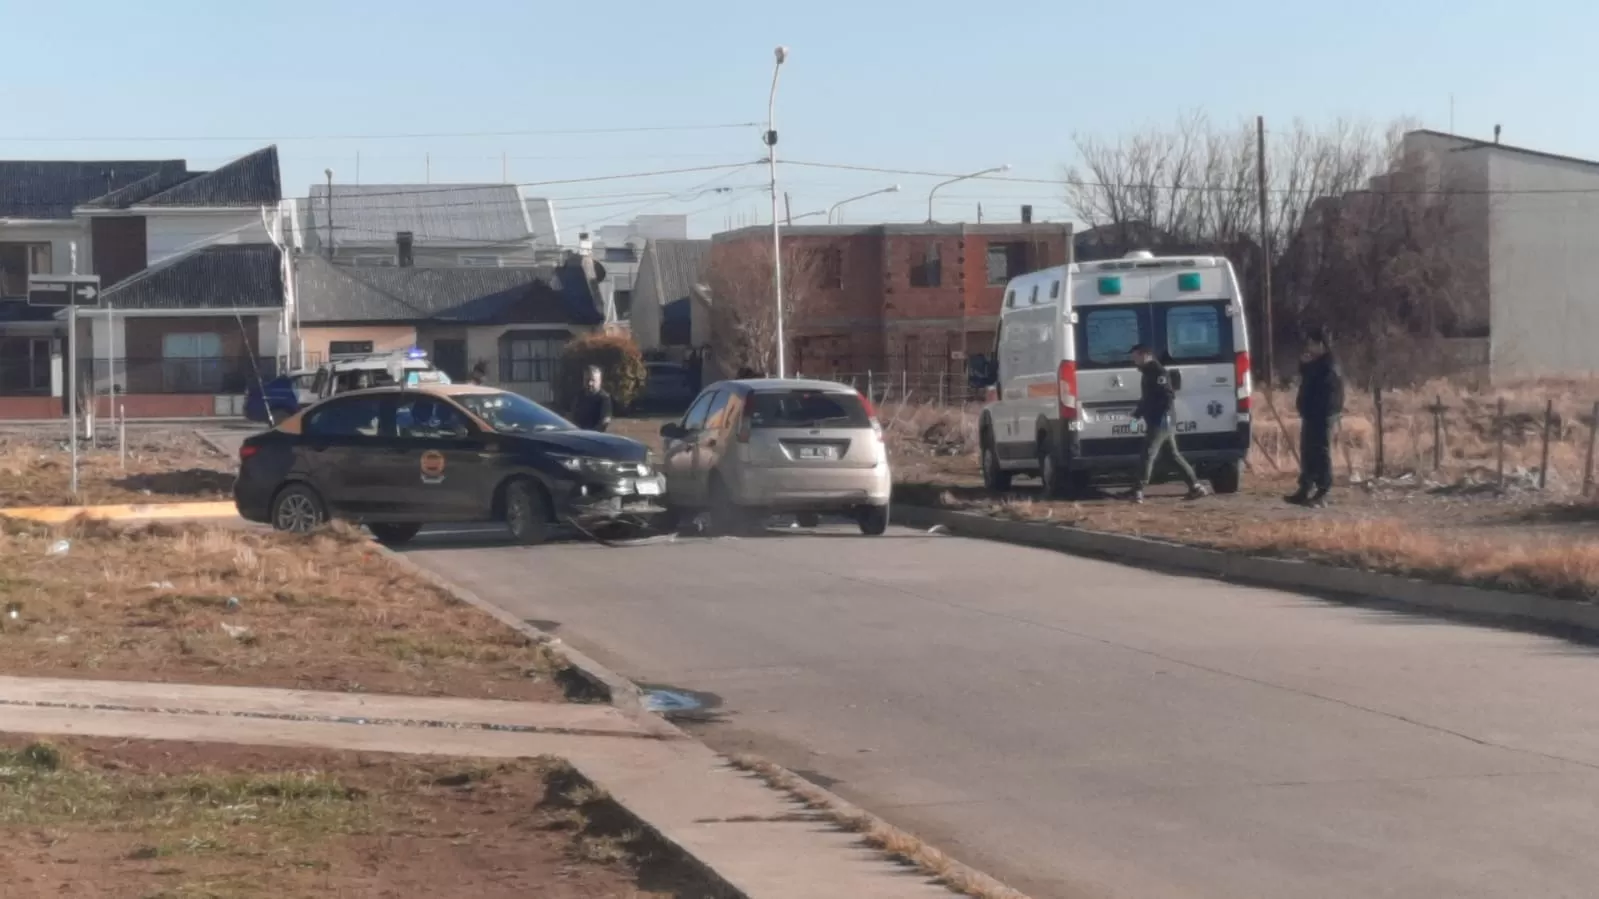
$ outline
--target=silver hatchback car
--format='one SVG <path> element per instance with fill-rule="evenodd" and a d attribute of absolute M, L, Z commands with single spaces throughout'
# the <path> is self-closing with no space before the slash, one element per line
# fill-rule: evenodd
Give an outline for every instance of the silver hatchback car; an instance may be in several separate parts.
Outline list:
<path fill-rule="evenodd" d="M 855 519 L 864 534 L 879 535 L 887 531 L 892 480 L 882 428 L 869 401 L 852 388 L 835 382 L 787 379 L 754 379 L 717 382 L 704 389 L 681 420 L 661 427 L 668 507 L 678 517 L 707 512 L 713 530 L 724 533 L 745 528 L 765 514 L 795 513 L 803 524 L 813 527 L 821 513 L 843 513 Z"/>

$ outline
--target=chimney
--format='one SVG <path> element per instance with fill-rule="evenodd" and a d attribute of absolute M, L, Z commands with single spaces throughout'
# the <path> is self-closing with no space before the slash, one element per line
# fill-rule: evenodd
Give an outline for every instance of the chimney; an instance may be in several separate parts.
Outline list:
<path fill-rule="evenodd" d="M 593 250 L 593 245 L 590 233 L 586 231 L 579 233 L 578 248 L 579 255 L 586 258 L 592 256 Z"/>
<path fill-rule="evenodd" d="M 1032 223 L 1033 219 L 1033 207 L 1029 204 L 1025 204 L 1021 206 L 1021 222 L 1025 224 Z"/>
<path fill-rule="evenodd" d="M 413 243 L 413 231 L 401 231 L 396 233 L 397 253 L 397 264 L 401 267 L 410 267 L 414 266 Z"/>
<path fill-rule="evenodd" d="M 1494 144 L 1499 144 L 1502 129 L 1501 125 L 1496 124 L 1494 127 Z"/>

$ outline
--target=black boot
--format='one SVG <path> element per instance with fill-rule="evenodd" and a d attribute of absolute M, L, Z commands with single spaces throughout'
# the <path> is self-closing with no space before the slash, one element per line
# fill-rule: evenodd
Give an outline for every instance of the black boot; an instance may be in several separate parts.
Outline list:
<path fill-rule="evenodd" d="M 1308 500 L 1306 504 L 1309 508 L 1318 509 L 1324 508 L 1328 505 L 1327 496 L 1329 492 L 1327 488 L 1319 488 Z"/>
<path fill-rule="evenodd" d="M 1310 490 L 1302 485 L 1295 493 L 1284 497 L 1284 501 L 1292 505 L 1305 506 L 1310 502 Z"/>

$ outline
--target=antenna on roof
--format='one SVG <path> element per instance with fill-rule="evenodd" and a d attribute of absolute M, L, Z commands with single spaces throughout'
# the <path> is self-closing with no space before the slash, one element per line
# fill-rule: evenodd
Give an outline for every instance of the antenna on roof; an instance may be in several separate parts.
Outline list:
<path fill-rule="evenodd" d="M 1497 123 L 1494 127 L 1494 144 L 1499 144 L 1502 130 L 1502 126 Z"/>

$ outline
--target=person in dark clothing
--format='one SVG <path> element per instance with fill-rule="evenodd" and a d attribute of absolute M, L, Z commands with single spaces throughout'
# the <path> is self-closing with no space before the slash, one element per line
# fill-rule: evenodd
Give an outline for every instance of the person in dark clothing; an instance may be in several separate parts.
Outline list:
<path fill-rule="evenodd" d="M 579 397 L 575 405 L 573 421 L 581 430 L 606 432 L 611 422 L 613 413 L 613 404 L 611 396 L 603 389 L 603 374 L 600 368 L 592 366 L 587 369 L 584 393 Z"/>
<path fill-rule="evenodd" d="M 1140 402 L 1134 412 L 1134 419 L 1144 422 L 1145 432 L 1142 461 L 1136 486 L 1127 496 L 1134 503 L 1144 502 L 1144 492 L 1163 453 L 1167 453 L 1189 487 L 1188 500 L 1206 496 L 1208 492 L 1178 449 L 1173 414 L 1175 392 L 1166 369 L 1155 357 L 1149 346 L 1139 345 L 1132 348 L 1130 356 L 1142 374 Z"/>
<path fill-rule="evenodd" d="M 469 376 L 469 382 L 473 385 L 483 385 L 487 377 L 487 363 L 479 361 L 472 369 Z"/>
<path fill-rule="evenodd" d="M 1301 419 L 1300 476 L 1298 491 L 1284 499 L 1289 503 L 1317 508 L 1324 505 L 1333 481 L 1332 442 L 1344 407 L 1344 384 L 1341 369 L 1332 350 L 1330 334 L 1318 328 L 1308 336 L 1301 362 L 1297 409 Z"/>

